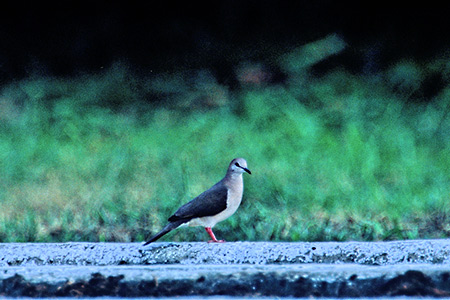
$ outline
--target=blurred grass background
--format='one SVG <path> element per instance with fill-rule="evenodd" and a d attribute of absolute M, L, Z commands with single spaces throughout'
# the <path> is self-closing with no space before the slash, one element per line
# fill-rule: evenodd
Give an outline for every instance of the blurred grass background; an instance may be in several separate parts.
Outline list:
<path fill-rule="evenodd" d="M 450 60 L 439 58 L 426 62 L 404 60 L 376 73 L 363 75 L 337 68 L 320 76 L 313 75 L 304 59 L 305 50 L 281 57 L 277 62 L 288 75 L 283 83 L 272 84 L 251 76 L 236 91 L 219 84 L 207 70 L 188 70 L 165 74 L 139 74 L 122 62 L 95 74 L 86 74 L 71 78 L 31 77 L 0 87 L 0 242 L 121 241 L 141 241 L 161 228 L 176 209 L 222 178 L 230 160 L 239 156 L 247 159 L 252 176 L 244 175 L 245 190 L 243 203 L 236 214 L 215 228 L 216 235 L 229 241 L 242 240 L 304 241 L 382 240 L 450 237 Z M 445 85 L 435 96 L 414 102 L 427 75 L 432 72 L 441 74 Z M 167 235 L 163 241 L 207 240 L 206 232 L 199 228 L 184 228 Z"/>

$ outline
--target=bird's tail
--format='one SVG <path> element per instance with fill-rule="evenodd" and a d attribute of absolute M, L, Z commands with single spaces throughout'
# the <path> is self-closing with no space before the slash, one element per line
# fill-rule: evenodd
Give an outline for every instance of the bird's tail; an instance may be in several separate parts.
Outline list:
<path fill-rule="evenodd" d="M 143 246 L 145 246 L 157 240 L 169 232 L 178 227 L 182 224 L 188 221 L 183 219 L 182 219 L 172 222 L 168 223 L 160 232 L 150 238 Z"/>

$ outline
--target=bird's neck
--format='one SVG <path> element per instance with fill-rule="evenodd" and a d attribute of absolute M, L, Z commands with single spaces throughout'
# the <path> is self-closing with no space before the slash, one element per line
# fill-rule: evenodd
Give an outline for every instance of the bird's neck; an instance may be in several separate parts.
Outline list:
<path fill-rule="evenodd" d="M 237 173 L 231 172 L 227 174 L 224 179 L 226 185 L 230 186 L 231 185 L 242 185 L 243 183 L 243 178 L 242 173 Z"/>

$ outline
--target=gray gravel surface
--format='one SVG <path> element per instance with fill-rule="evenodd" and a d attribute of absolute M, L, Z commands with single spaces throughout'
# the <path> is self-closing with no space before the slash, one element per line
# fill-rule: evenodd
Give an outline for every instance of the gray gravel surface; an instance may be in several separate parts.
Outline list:
<path fill-rule="evenodd" d="M 22 243 L 0 244 L 0 266 L 45 265 L 96 265 L 100 266 L 113 265 L 192 264 L 294 264 L 315 263 L 352 263 L 370 265 L 413 264 L 417 263 L 446 264 L 450 263 L 450 240 L 416 240 L 414 241 L 368 242 L 320 242 L 282 243 L 260 242 L 242 242 L 215 244 L 203 242 L 187 243 L 155 243 L 144 247 L 139 243 Z"/>
<path fill-rule="evenodd" d="M 99 296 L 142 297 L 204 296 L 299 297 L 389 297 L 393 296 L 450 297 L 450 240 L 417 240 L 411 241 L 377 242 L 324 242 L 290 243 L 245 242 L 219 244 L 197 243 L 155 243 L 145 247 L 138 243 L 61 243 L 51 244 L 24 243 L 0 244 L 0 296 L 28 297 L 90 297 Z"/>

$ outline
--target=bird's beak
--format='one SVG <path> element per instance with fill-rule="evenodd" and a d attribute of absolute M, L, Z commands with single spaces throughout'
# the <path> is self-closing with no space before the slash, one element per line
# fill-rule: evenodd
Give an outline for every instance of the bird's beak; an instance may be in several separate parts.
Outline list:
<path fill-rule="evenodd" d="M 242 167 L 241 168 L 249 174 L 251 175 L 251 171 L 249 169 Z"/>

